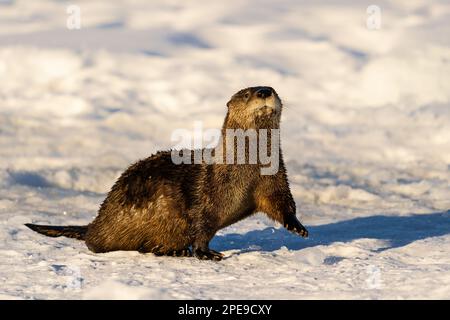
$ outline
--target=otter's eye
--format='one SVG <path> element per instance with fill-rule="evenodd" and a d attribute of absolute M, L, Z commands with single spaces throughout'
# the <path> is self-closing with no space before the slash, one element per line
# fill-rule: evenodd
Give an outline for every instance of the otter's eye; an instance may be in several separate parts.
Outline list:
<path fill-rule="evenodd" d="M 247 99 L 250 97 L 250 93 L 248 92 L 247 91 L 244 95 L 244 98 Z"/>

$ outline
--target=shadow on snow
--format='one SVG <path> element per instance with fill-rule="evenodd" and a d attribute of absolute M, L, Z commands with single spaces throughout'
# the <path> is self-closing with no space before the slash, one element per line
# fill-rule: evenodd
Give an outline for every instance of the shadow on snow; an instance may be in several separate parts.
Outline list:
<path fill-rule="evenodd" d="M 215 237 L 211 242 L 211 247 L 219 251 L 234 250 L 240 250 L 240 252 L 257 251 L 275 251 L 284 246 L 291 250 L 296 250 L 321 245 L 329 245 L 335 242 L 348 242 L 359 239 L 377 239 L 387 241 L 388 246 L 377 250 L 382 251 L 407 245 L 415 241 L 443 235 L 450 233 L 450 211 L 428 214 L 416 214 L 408 216 L 385 216 L 381 215 L 357 218 L 328 224 L 307 227 L 310 235 L 308 239 L 303 239 L 287 231 L 283 228 L 278 229 L 271 227 L 260 230 L 251 231 L 244 234 L 228 234 Z"/>

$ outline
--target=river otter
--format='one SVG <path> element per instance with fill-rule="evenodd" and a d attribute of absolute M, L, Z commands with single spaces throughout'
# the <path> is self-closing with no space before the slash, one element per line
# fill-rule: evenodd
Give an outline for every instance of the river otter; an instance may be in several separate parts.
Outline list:
<path fill-rule="evenodd" d="M 209 243 L 217 231 L 257 212 L 263 212 L 292 232 L 307 238 L 308 232 L 296 217 L 296 206 L 289 188 L 286 171 L 280 148 L 279 153 L 279 168 L 274 175 L 262 175 L 260 171 L 261 164 L 193 163 L 174 164 L 170 151 L 159 152 L 130 166 L 118 179 L 102 204 L 94 221 L 86 226 L 48 226 L 25 224 L 31 229 L 45 235 L 53 237 L 64 236 L 84 240 L 90 250 L 97 253 L 119 250 L 136 250 L 143 253 L 153 253 L 157 255 L 186 256 L 194 256 L 200 259 L 222 260 L 223 254 L 209 248 Z M 276 92 L 270 87 L 252 87 L 241 90 L 235 94 L 227 104 L 228 110 L 222 129 L 222 139 L 227 129 L 279 129 L 282 104 Z M 218 145 L 226 149 L 225 138 Z M 248 156 L 248 145 L 246 150 Z"/>

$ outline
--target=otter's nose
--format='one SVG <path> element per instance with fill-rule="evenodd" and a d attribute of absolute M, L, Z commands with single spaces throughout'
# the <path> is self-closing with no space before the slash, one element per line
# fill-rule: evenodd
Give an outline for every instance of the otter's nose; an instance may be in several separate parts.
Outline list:
<path fill-rule="evenodd" d="M 267 87 L 263 87 L 263 88 L 257 90 L 256 95 L 258 98 L 262 98 L 264 99 L 271 96 L 272 95 L 272 91 L 271 89 Z"/>

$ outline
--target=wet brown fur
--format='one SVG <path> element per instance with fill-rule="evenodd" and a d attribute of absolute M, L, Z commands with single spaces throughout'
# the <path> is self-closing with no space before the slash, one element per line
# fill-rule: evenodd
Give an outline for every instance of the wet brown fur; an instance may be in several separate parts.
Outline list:
<path fill-rule="evenodd" d="M 31 229 L 49 236 L 66 236 L 84 240 L 89 249 L 94 252 L 105 252 L 117 250 L 135 250 L 145 253 L 150 252 L 160 255 L 184 256 L 193 253 L 197 258 L 219 260 L 223 258 L 221 254 L 209 248 L 209 242 L 217 231 L 257 212 L 264 212 L 272 219 L 281 223 L 289 230 L 303 236 L 307 236 L 307 231 L 296 218 L 296 206 L 289 188 L 285 167 L 280 150 L 279 171 L 273 175 L 260 175 L 260 164 L 173 164 L 170 151 L 159 152 L 130 166 L 120 177 L 114 185 L 99 209 L 98 216 L 88 226 L 66 227 L 28 225 Z M 244 89 L 235 94 L 227 104 L 228 110 L 223 127 L 223 131 L 228 128 L 256 129 L 267 128 L 279 129 L 281 109 L 281 102 L 275 91 L 269 87 L 255 87 Z M 271 96 L 264 100 L 259 97 L 261 88 L 271 91 Z M 272 107 L 260 106 L 270 99 Z M 225 150 L 225 142 L 221 141 Z"/>

